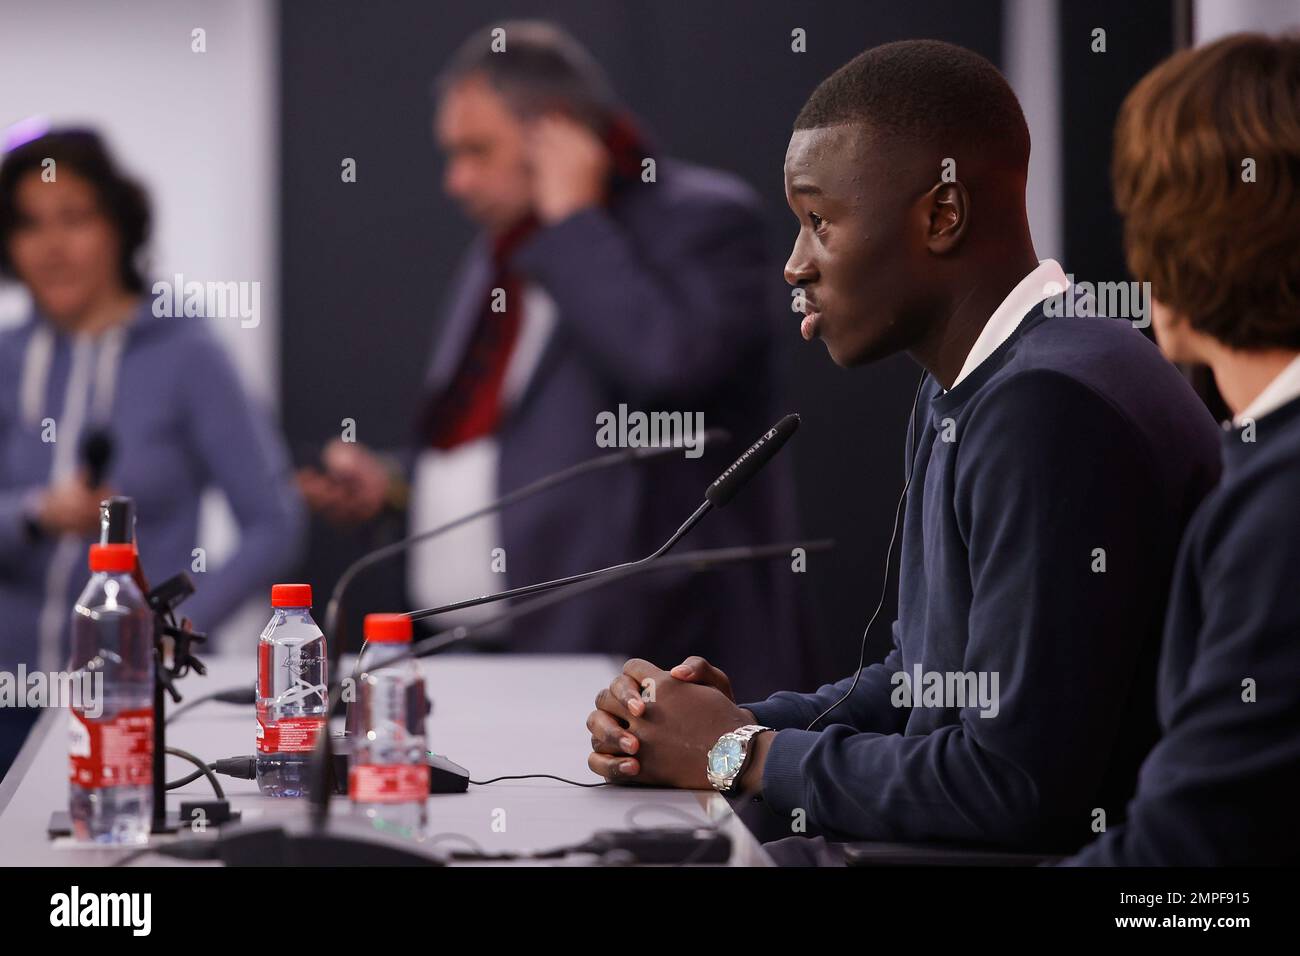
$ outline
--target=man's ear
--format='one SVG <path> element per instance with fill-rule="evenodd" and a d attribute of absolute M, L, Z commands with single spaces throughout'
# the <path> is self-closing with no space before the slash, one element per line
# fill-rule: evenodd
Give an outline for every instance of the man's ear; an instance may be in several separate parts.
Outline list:
<path fill-rule="evenodd" d="M 969 195 L 961 181 L 938 182 L 926 195 L 923 206 L 928 212 L 926 239 L 927 248 L 936 255 L 949 254 L 957 248 L 963 238 L 968 226 L 970 211 Z"/>

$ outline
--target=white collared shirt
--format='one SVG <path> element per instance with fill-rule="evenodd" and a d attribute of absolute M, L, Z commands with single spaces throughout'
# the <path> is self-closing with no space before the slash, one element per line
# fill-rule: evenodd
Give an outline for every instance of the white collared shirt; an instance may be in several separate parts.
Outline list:
<path fill-rule="evenodd" d="M 1237 427 L 1241 427 L 1248 421 L 1257 420 L 1300 396 L 1300 355 L 1296 356 L 1259 394 L 1240 414 L 1234 417 L 1233 424 Z"/>
<path fill-rule="evenodd" d="M 959 384 L 1003 344 L 1018 327 L 1026 314 L 1047 298 L 1063 293 L 1070 283 L 1057 260 L 1045 259 L 1017 284 L 991 316 L 973 345 L 953 385 Z"/>
<path fill-rule="evenodd" d="M 419 607 L 434 607 L 506 588 L 505 574 L 494 573 L 494 549 L 504 548 L 500 514 L 490 514 L 416 546 L 409 555 L 407 581 L 409 595 Z M 412 479 L 408 521 L 411 534 L 436 527 L 488 505 L 499 496 L 498 475 L 500 446 L 496 434 L 488 434 L 450 449 L 425 448 L 417 458 Z M 500 399 L 505 409 L 520 400 L 540 361 L 556 321 L 557 304 L 541 286 L 529 283 L 525 286 L 522 324 L 502 381 Z M 439 620 L 450 625 L 472 624 L 496 613 L 490 606 L 481 606 L 446 615 Z"/>

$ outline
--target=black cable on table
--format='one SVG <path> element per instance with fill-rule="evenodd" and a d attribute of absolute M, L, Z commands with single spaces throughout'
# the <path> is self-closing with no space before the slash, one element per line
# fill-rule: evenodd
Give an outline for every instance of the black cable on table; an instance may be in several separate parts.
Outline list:
<path fill-rule="evenodd" d="M 481 781 L 470 780 L 469 783 L 478 786 L 486 786 L 504 780 L 533 779 L 541 778 L 554 780 L 577 787 L 590 788 L 604 787 L 610 784 L 606 781 L 590 783 L 575 781 L 552 774 L 542 773 L 531 773 L 527 774 L 504 775 Z"/>
<path fill-rule="evenodd" d="M 188 761 L 199 768 L 198 773 L 207 777 L 218 800 L 226 800 L 224 791 L 211 767 L 194 754 L 176 747 L 167 747 L 164 752 Z"/>
<path fill-rule="evenodd" d="M 205 775 L 203 770 L 196 769 L 185 777 L 174 781 L 166 782 L 165 789 L 169 791 L 185 786 L 201 777 Z M 207 764 L 208 770 L 215 770 L 215 764 Z"/>

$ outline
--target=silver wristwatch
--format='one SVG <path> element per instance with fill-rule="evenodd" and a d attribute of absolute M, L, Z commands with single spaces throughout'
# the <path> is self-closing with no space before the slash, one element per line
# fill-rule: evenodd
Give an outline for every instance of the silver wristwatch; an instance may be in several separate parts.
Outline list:
<path fill-rule="evenodd" d="M 752 724 L 743 726 L 734 731 L 723 734 L 708 752 L 706 770 L 708 780 L 715 789 L 723 793 L 730 793 L 750 757 L 750 741 L 757 734 L 774 728 Z"/>

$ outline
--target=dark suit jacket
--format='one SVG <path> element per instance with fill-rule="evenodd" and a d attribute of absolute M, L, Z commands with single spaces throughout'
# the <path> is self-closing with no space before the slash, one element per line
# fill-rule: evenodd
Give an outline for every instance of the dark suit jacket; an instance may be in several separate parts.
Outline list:
<path fill-rule="evenodd" d="M 774 396 L 773 318 L 763 291 L 771 277 L 764 249 L 761 207 L 752 191 L 733 176 L 666 160 L 659 164 L 658 182 L 625 185 L 605 208 L 586 210 L 532 235 L 511 260 L 525 278 L 543 287 L 558 305 L 555 328 L 526 391 L 499 428 L 501 494 L 604 451 L 596 445 L 597 413 L 619 410 L 703 412 L 705 427 L 726 427 L 734 439 L 696 459 L 674 456 L 592 474 L 508 509 L 501 515 L 510 587 L 637 558 L 656 549 L 701 501 L 705 488 L 726 465 L 787 410 Z M 729 673 L 738 692 L 747 695 L 803 685 L 805 659 L 798 627 L 804 577 L 785 559 L 698 574 L 663 572 L 614 585 L 520 620 L 507 642 L 511 651 L 602 652 L 639 656 L 669 668 L 689 653 L 702 654 Z M 789 449 L 724 509 L 709 514 L 678 550 L 784 541 L 797 536 Z M 440 334 L 426 385 L 434 395 L 454 376 L 494 275 L 484 241 L 470 249 L 456 280 L 456 291 Z"/>

